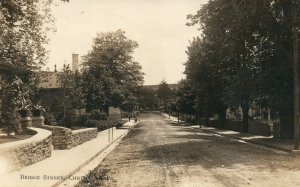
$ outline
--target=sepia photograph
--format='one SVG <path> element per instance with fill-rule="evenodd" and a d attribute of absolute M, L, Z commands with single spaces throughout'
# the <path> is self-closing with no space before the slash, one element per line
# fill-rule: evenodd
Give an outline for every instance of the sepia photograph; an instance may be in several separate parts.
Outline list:
<path fill-rule="evenodd" d="M 300 187 L 300 56 L 300 0 L 0 0 L 0 187 L 218 187 Z"/>

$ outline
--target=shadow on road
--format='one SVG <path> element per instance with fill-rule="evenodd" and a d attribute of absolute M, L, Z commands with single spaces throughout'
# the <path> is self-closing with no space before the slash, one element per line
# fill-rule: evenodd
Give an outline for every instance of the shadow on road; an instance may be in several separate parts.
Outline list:
<path fill-rule="evenodd" d="M 164 133 L 155 137 L 156 145 L 152 145 L 147 147 L 141 152 L 147 159 L 157 163 L 171 165 L 184 165 L 195 166 L 197 165 L 207 169 L 224 168 L 237 168 L 243 165 L 245 169 L 248 168 L 255 168 L 260 171 L 272 171 L 276 170 L 275 164 L 276 162 L 276 166 L 283 163 L 283 167 L 293 167 L 288 163 L 295 163 L 295 157 L 277 153 L 257 146 L 250 145 L 247 143 L 240 142 L 229 138 L 203 132 L 188 128 L 169 122 L 164 121 L 160 125 L 164 128 L 156 130 L 159 132 L 164 130 Z"/>

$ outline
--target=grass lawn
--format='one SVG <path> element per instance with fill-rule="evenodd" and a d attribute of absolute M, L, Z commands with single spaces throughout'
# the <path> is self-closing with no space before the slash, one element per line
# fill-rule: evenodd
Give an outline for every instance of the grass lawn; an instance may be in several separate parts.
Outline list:
<path fill-rule="evenodd" d="M 21 140 L 29 138 L 33 136 L 33 134 L 21 134 L 16 135 L 13 133 L 9 136 L 7 136 L 6 132 L 4 132 L 1 128 L 0 131 L 0 144 L 12 142 Z"/>

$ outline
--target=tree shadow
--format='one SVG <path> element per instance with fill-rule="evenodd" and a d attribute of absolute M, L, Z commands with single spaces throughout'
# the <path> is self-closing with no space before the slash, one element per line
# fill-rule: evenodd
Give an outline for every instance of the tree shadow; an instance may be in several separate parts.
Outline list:
<path fill-rule="evenodd" d="M 257 146 L 253 146 L 233 139 L 213 134 L 206 133 L 187 128 L 182 128 L 174 126 L 173 132 L 164 134 L 161 139 L 156 141 L 156 145 L 150 145 L 140 152 L 143 153 L 147 160 L 160 164 L 175 165 L 200 166 L 207 169 L 226 168 L 232 169 L 237 168 L 242 165 L 246 168 L 250 168 L 262 171 L 268 170 L 273 172 L 276 168 L 274 163 L 280 163 L 284 164 L 290 161 L 295 163 L 294 157 L 292 156 L 276 153 L 266 149 Z M 300 169 L 300 166 L 296 168 Z"/>

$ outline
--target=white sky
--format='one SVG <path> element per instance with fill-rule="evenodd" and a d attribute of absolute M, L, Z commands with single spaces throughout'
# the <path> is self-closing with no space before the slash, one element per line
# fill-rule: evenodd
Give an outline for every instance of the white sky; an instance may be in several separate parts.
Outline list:
<path fill-rule="evenodd" d="M 135 60 L 141 64 L 143 73 L 145 71 L 145 85 L 158 84 L 164 79 L 169 83 L 175 83 L 185 76 L 183 75 L 184 67 L 183 63 L 188 59 L 185 50 L 187 49 L 188 41 L 200 34 L 196 26 L 192 27 L 185 26 L 187 14 L 193 14 L 200 9 L 200 5 L 205 3 L 208 0 L 70 0 L 70 3 L 64 3 L 59 0 L 54 0 L 54 4 L 52 12 L 56 20 L 56 27 L 57 31 L 50 36 L 51 40 L 48 46 L 50 52 L 49 61 L 46 65 L 50 70 L 54 70 L 54 63 L 60 70 L 64 62 L 71 63 L 71 59 L 72 53 L 77 53 L 81 56 L 85 55 L 91 48 L 93 39 L 97 32 L 103 32 L 114 31 L 119 29 L 125 30 L 127 37 L 138 42 L 139 46 L 135 51 L 134 56 Z"/>

